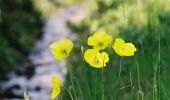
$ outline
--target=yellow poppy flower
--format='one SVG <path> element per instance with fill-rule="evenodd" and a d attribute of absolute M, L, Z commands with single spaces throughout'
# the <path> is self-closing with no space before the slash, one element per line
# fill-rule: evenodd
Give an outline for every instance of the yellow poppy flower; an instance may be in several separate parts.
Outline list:
<path fill-rule="evenodd" d="M 116 53 L 121 56 L 132 56 L 135 54 L 133 53 L 137 51 L 137 50 L 135 46 L 131 43 L 125 43 L 125 41 L 123 39 L 117 38 L 115 41 L 114 45 L 112 46 Z"/>
<path fill-rule="evenodd" d="M 112 36 L 109 35 L 105 32 L 95 32 L 94 35 L 89 37 L 88 40 L 88 44 L 89 46 L 93 46 L 94 49 L 100 50 L 105 49 L 108 45 L 108 44 L 112 42 Z"/>
<path fill-rule="evenodd" d="M 53 90 L 51 94 L 51 99 L 55 99 L 55 97 L 57 97 L 59 95 L 60 91 L 60 79 L 59 81 L 58 77 L 54 76 L 52 78 L 52 82 L 51 80 L 52 84 Z"/>
<path fill-rule="evenodd" d="M 50 49 L 54 56 L 54 58 L 59 60 L 65 58 L 69 56 L 69 54 L 71 51 L 73 47 L 73 44 L 71 40 L 66 38 L 62 38 L 61 40 L 53 42 L 50 46 Z"/>
<path fill-rule="evenodd" d="M 109 61 L 109 57 L 107 53 L 105 52 L 100 53 L 98 50 L 94 49 L 89 49 L 85 51 L 84 56 L 86 62 L 90 64 L 89 65 L 95 68 L 100 68 L 105 67 L 107 62 Z"/>

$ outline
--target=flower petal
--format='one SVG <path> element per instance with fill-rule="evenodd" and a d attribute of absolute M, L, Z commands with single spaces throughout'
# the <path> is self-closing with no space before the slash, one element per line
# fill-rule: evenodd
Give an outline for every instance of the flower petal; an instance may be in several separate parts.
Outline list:
<path fill-rule="evenodd" d="M 97 56 L 98 50 L 94 49 L 87 49 L 84 54 L 84 57 L 85 61 L 89 63 L 91 60 L 91 58 L 92 60 L 94 56 L 95 58 L 96 54 Z"/>
<path fill-rule="evenodd" d="M 109 57 L 107 53 L 106 52 L 102 52 L 100 55 L 100 59 L 103 59 L 103 62 L 106 63 L 109 61 Z"/>
<path fill-rule="evenodd" d="M 51 82 L 53 87 L 59 86 L 61 82 L 57 76 L 53 76 Z"/>
<path fill-rule="evenodd" d="M 70 53 L 73 47 L 73 44 L 71 40 L 66 38 L 62 38 L 64 39 L 61 39 L 60 43 L 63 48 L 65 48 L 67 53 Z"/>
<path fill-rule="evenodd" d="M 103 31 L 98 31 L 100 32 L 95 32 L 94 35 L 89 37 L 88 40 L 88 45 L 93 46 L 94 49 L 100 50 L 105 49 L 112 40 L 112 37 L 105 32 Z"/>
<path fill-rule="evenodd" d="M 118 55 L 123 56 L 123 53 L 122 49 L 125 44 L 125 41 L 123 39 L 117 38 L 115 41 L 114 45 L 112 47 Z"/>
<path fill-rule="evenodd" d="M 59 60 L 65 58 L 69 56 L 69 54 L 71 51 L 73 47 L 73 45 L 72 41 L 66 38 L 62 38 L 61 40 L 53 42 L 50 46 L 50 49 L 54 56 L 54 58 Z"/>
<path fill-rule="evenodd" d="M 94 49 L 89 49 L 85 51 L 84 57 L 86 62 L 91 66 L 95 68 L 101 68 L 106 66 L 106 64 L 109 60 L 108 54 L 105 52 L 100 53 L 98 50 Z"/>
<path fill-rule="evenodd" d="M 126 43 L 124 46 L 124 51 L 123 55 L 126 56 L 133 56 L 135 51 L 137 51 L 137 50 L 133 44 L 131 43 Z"/>
<path fill-rule="evenodd" d="M 54 99 L 59 95 L 60 91 L 60 87 L 56 87 L 54 88 L 53 89 L 53 90 L 51 94 L 51 99 Z"/>
<path fill-rule="evenodd" d="M 124 45 L 125 43 L 126 42 L 122 39 L 118 38 L 115 40 L 115 42 L 113 46 L 114 49 L 118 49 Z"/>

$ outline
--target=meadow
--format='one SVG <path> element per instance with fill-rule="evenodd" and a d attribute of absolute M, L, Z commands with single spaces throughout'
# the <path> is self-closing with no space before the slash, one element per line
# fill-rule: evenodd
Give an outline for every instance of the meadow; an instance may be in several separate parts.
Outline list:
<path fill-rule="evenodd" d="M 169 84 L 170 84 L 169 72 L 169 68 L 170 62 L 169 61 L 170 57 L 168 53 L 170 49 L 169 45 L 170 41 L 170 32 L 169 28 L 170 16 L 170 8 L 168 5 L 169 1 L 163 0 L 127 0 L 129 1 L 121 0 L 108 0 L 104 1 L 100 0 L 96 0 L 96 8 L 89 17 L 86 18 L 78 25 L 71 22 L 67 23 L 73 31 L 77 33 L 78 39 L 74 41 L 75 45 L 73 51 L 69 57 L 67 63 L 70 73 L 67 77 L 66 83 L 63 85 L 70 89 L 73 99 L 78 100 L 169 100 L 170 90 Z M 137 48 L 137 51 L 134 56 L 130 57 L 121 57 L 114 53 L 112 48 L 108 47 L 105 51 L 109 53 L 110 60 L 106 67 L 99 69 L 94 68 L 90 66 L 84 60 L 81 50 L 81 46 L 83 46 L 85 50 L 89 48 L 87 44 L 87 38 L 95 32 L 100 30 L 104 30 L 114 38 L 113 40 L 118 37 L 122 38 L 126 41 L 134 43 Z M 71 99 L 69 94 L 65 91 L 61 94 L 63 99 L 64 100 Z"/>
<path fill-rule="evenodd" d="M 60 100 L 170 100 L 170 57 L 170 0 L 81 0 L 49 0 L 42 0 L 42 3 L 38 0 L 34 0 L 27 2 L 20 0 L 14 2 L 7 0 L 7 2 L 0 1 L 2 5 L 2 11 L 0 8 L 0 26 L 2 26 L 0 38 L 0 79 L 3 79 L 6 74 L 12 70 L 17 69 L 20 64 L 30 63 L 28 56 L 33 47 L 33 45 L 37 39 L 41 38 L 41 32 L 42 22 L 40 16 L 46 17 L 47 18 L 53 14 L 50 13 L 56 13 L 56 9 L 65 8 L 77 5 L 82 6 L 88 13 L 86 17 L 81 22 L 77 23 L 71 20 L 67 23 L 67 25 L 71 31 L 77 38 L 71 42 L 68 39 L 70 46 L 61 44 L 62 45 L 59 49 L 49 45 L 49 47 L 57 60 L 60 58 L 65 58 L 68 72 L 64 83 L 57 85 L 61 82 L 55 78 L 52 78 L 52 83 L 53 89 L 48 92 L 49 94 L 55 92 L 53 99 Z M 87 61 L 88 56 L 91 57 L 92 55 L 85 56 L 86 50 L 96 48 L 89 44 L 87 40 L 97 32 L 105 32 L 113 39 L 102 49 L 98 49 L 102 52 L 106 52 L 109 58 L 109 61 L 103 61 L 104 64 L 99 67 L 95 67 Z M 135 46 L 136 50 L 133 49 L 134 54 L 127 56 L 121 55 L 117 53 L 113 46 L 118 38 L 123 40 L 127 43 L 131 43 Z M 64 48 L 65 45 L 69 51 L 63 51 L 65 55 L 55 55 L 56 51 Z M 29 92 L 27 95 L 27 90 L 24 90 L 24 94 L 25 100 L 29 100 Z M 98 63 L 98 60 L 94 60 L 94 63 Z M 13 23 L 14 19 L 17 21 Z M 18 17 L 22 15 L 22 18 Z M 69 39 L 71 37 L 65 37 Z M 126 49 L 130 50 L 131 48 Z M 11 6 L 11 8 L 7 7 Z"/>

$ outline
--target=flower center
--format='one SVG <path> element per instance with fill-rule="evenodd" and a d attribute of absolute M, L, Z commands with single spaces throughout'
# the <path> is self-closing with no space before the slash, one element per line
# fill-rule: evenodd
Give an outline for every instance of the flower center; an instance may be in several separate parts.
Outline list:
<path fill-rule="evenodd" d="M 124 47 L 120 47 L 120 50 L 123 51 L 124 51 L 125 48 Z"/>
<path fill-rule="evenodd" d="M 63 50 L 63 54 L 67 54 L 66 50 Z"/>
<path fill-rule="evenodd" d="M 92 60 L 93 63 L 95 64 L 99 64 L 100 62 L 97 56 L 95 56 Z"/>
<path fill-rule="evenodd" d="M 102 46 L 104 44 L 101 42 L 99 42 L 99 46 Z"/>
<path fill-rule="evenodd" d="M 102 41 L 101 43 L 100 41 L 99 44 L 98 44 L 100 48 L 101 50 L 103 46 L 103 45 Z"/>
<path fill-rule="evenodd" d="M 97 60 L 96 58 L 94 61 L 95 64 L 98 64 L 99 62 L 98 58 Z"/>

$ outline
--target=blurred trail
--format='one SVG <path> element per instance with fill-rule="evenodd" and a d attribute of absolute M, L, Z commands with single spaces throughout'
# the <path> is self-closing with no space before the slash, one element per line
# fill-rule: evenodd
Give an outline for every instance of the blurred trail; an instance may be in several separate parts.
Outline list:
<path fill-rule="evenodd" d="M 63 37 L 67 37 L 75 41 L 76 37 L 74 34 L 70 34 L 72 33 L 67 26 L 67 21 L 71 20 L 72 21 L 76 22 L 81 20 L 84 18 L 85 14 L 82 8 L 73 6 L 63 10 L 47 18 L 43 31 L 43 35 L 42 39 L 37 41 L 33 50 L 29 57 L 32 64 L 27 66 L 29 67 L 23 67 L 20 69 L 16 71 L 9 73 L 7 77 L 9 78 L 5 81 L 1 83 L 1 88 L 2 88 L 1 92 L 3 92 L 5 96 L 11 97 L 11 99 L 6 99 L 9 100 L 19 100 L 23 100 L 23 92 L 26 88 L 31 99 L 32 100 L 50 100 L 51 84 L 51 78 L 53 75 L 57 75 L 63 82 L 67 73 L 67 69 L 65 65 L 67 61 L 57 61 L 53 59 L 53 55 L 51 53 L 49 49 L 49 45 L 54 41 L 59 39 Z"/>

